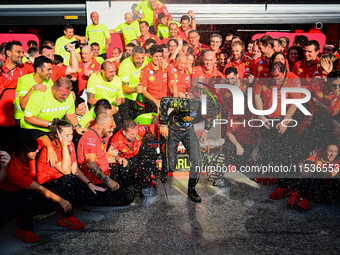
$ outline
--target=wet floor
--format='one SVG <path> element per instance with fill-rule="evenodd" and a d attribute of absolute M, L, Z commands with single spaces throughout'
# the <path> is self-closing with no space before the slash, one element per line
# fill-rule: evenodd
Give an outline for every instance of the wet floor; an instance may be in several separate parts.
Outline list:
<path fill-rule="evenodd" d="M 268 195 L 276 187 L 265 187 L 241 176 L 232 175 L 230 179 L 231 187 L 225 188 L 214 187 L 204 175 L 197 187 L 197 191 L 202 197 L 202 203 L 198 204 L 188 200 L 186 194 L 188 177 L 186 173 L 177 173 L 165 184 L 159 183 L 158 196 L 147 198 L 137 198 L 132 205 L 120 208 L 110 207 L 79 207 L 76 211 L 76 216 L 87 225 L 83 231 L 73 231 L 62 228 L 56 224 L 58 216 L 54 214 L 40 218 L 35 224 L 35 233 L 39 235 L 41 240 L 35 244 L 26 244 L 14 238 L 16 227 L 14 221 L 10 222 L 0 229 L 0 254 L 128 254 L 281 254 L 340 254 L 340 204 L 314 205 L 312 210 L 306 212 L 293 208 L 287 208 L 285 199 L 276 201 L 269 199 Z"/>

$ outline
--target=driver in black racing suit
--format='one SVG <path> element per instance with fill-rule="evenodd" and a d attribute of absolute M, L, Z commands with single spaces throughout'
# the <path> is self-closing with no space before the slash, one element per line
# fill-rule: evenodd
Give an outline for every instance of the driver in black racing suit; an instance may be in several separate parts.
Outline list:
<path fill-rule="evenodd" d="M 219 111 L 219 107 L 216 106 L 212 100 L 207 100 L 207 115 L 201 116 L 201 100 L 197 99 L 162 97 L 160 104 L 159 122 L 160 124 L 160 132 L 166 139 L 166 164 L 163 164 L 161 178 L 162 182 L 165 183 L 167 179 L 167 170 L 171 171 L 175 170 L 177 159 L 177 148 L 180 141 L 182 142 L 189 156 L 191 163 L 188 187 L 188 197 L 195 202 L 201 202 L 201 198 L 196 192 L 195 187 L 199 180 L 200 171 L 196 169 L 197 165 L 199 170 L 202 165 L 200 149 L 200 145 L 194 128 L 194 124 L 205 120 L 204 132 L 200 142 L 205 142 L 208 133 L 212 126 L 213 120 Z M 172 112 L 168 116 L 168 109 L 173 108 Z"/>

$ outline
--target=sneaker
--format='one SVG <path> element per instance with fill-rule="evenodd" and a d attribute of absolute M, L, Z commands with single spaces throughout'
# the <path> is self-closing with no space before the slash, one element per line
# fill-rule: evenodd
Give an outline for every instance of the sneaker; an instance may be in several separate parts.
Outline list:
<path fill-rule="evenodd" d="M 270 198 L 273 199 L 277 200 L 282 199 L 291 195 L 294 192 L 289 188 L 277 188 L 274 192 L 269 195 Z"/>
<path fill-rule="evenodd" d="M 188 191 L 188 197 L 193 201 L 197 203 L 200 203 L 201 202 L 201 198 L 197 193 L 195 189 L 195 187 L 190 188 L 189 186 Z"/>
<path fill-rule="evenodd" d="M 142 189 L 142 193 L 144 196 L 145 197 L 153 197 L 157 195 L 157 192 L 155 188 L 153 187 L 147 187 L 149 188 L 144 188 Z"/>
<path fill-rule="evenodd" d="M 265 178 L 265 180 L 264 178 L 262 182 L 263 184 L 263 185 L 267 186 L 271 186 L 276 184 L 278 183 L 278 179 L 276 178 Z"/>
<path fill-rule="evenodd" d="M 19 229 L 18 229 L 15 234 L 15 237 L 25 242 L 26 243 L 34 243 L 38 241 L 39 241 L 39 237 L 32 231 L 26 231 Z"/>
<path fill-rule="evenodd" d="M 306 210 L 310 210 L 312 208 L 311 203 L 307 198 L 306 198 L 302 199 L 302 200 L 298 202 L 298 206 L 302 209 Z"/>
<path fill-rule="evenodd" d="M 58 221 L 58 225 L 64 227 L 68 228 L 72 230 L 79 230 L 84 228 L 85 226 L 85 224 L 78 220 L 75 216 L 76 215 L 73 215 L 69 217 L 60 217 Z"/>
<path fill-rule="evenodd" d="M 150 187 L 152 187 L 157 188 L 158 186 L 158 184 L 154 181 L 152 180 L 150 183 Z"/>
<path fill-rule="evenodd" d="M 229 187 L 231 186 L 230 182 L 226 179 L 225 178 L 222 178 L 215 180 L 213 184 L 214 186 L 221 187 Z"/>
<path fill-rule="evenodd" d="M 292 194 L 287 201 L 287 205 L 295 206 L 298 202 L 300 198 L 300 196 L 297 192 L 293 192 Z"/>

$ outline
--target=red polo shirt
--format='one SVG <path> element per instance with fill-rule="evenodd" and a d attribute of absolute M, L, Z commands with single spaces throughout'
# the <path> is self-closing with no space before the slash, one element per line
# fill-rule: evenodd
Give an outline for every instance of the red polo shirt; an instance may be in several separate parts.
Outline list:
<path fill-rule="evenodd" d="M 210 47 L 204 44 L 201 44 L 201 43 L 197 45 L 194 49 L 194 54 L 197 60 L 198 60 L 200 56 L 202 51 L 206 49 L 210 49 Z"/>
<path fill-rule="evenodd" d="M 319 58 L 317 57 L 311 64 L 307 63 L 304 61 L 297 61 L 294 66 L 293 71 L 299 78 L 303 78 L 302 80 L 302 84 L 305 86 L 309 86 L 312 79 L 313 78 L 317 76 L 322 76 L 322 71 L 319 62 Z"/>
<path fill-rule="evenodd" d="M 227 113 L 231 111 L 232 113 L 233 105 L 233 97 L 229 89 L 221 88 L 223 89 L 218 89 L 217 91 L 221 98 L 222 102 L 222 110 Z M 242 79 L 240 85 L 238 88 L 243 92 L 245 99 L 244 99 L 246 103 L 247 97 L 246 99 L 247 84 L 242 82 Z M 247 109 L 247 107 L 244 108 Z"/>
<path fill-rule="evenodd" d="M 2 94 L 2 97 L 0 101 L 0 126 L 2 127 L 6 127 L 15 125 L 14 114 L 14 109 L 13 105 L 14 103 L 16 91 L 15 89 L 17 85 L 17 79 L 12 80 L 8 80 L 6 76 L 0 76 L 0 94 Z M 8 90 L 6 90 L 3 94 L 3 91 L 7 88 L 12 88 Z"/>
<path fill-rule="evenodd" d="M 85 133 L 81 138 L 78 144 L 77 155 L 78 153 L 78 163 L 80 168 L 88 179 L 92 181 L 94 184 L 105 183 L 93 175 L 89 170 L 86 165 L 85 156 L 92 153 L 96 154 L 96 163 L 105 174 L 110 175 L 110 170 L 108 161 L 106 157 L 106 150 L 108 145 L 109 137 L 103 139 L 99 138 L 95 132 L 93 127 Z"/>
<path fill-rule="evenodd" d="M 22 164 L 14 153 L 13 153 L 7 169 L 7 173 L 6 178 L 0 186 L 0 189 L 3 190 L 11 192 L 16 191 L 22 189 L 27 189 L 33 182 L 36 178 L 36 161 L 34 160 L 30 160 L 29 162 L 29 166 L 27 167 Z M 42 146 L 42 142 L 39 138 L 38 141 L 39 145 L 38 149 L 41 149 L 43 145 Z"/>
<path fill-rule="evenodd" d="M 67 66 L 59 66 L 53 65 L 52 69 L 52 73 L 51 78 L 54 83 L 58 78 L 62 77 L 66 77 L 66 74 Z"/>
<path fill-rule="evenodd" d="M 253 75 L 255 78 L 259 78 L 260 76 L 261 71 L 268 68 L 269 64 L 269 58 L 262 57 L 257 59 L 256 59 L 253 65 Z"/>
<path fill-rule="evenodd" d="M 78 95 L 81 96 L 83 92 L 86 87 L 89 77 L 90 76 L 85 75 L 85 70 L 89 70 L 94 72 L 99 71 L 100 71 L 101 66 L 95 59 L 93 57 L 89 65 L 84 63 L 85 62 L 81 61 L 79 62 L 78 81 Z"/>
<path fill-rule="evenodd" d="M 181 71 L 174 66 L 173 66 L 169 68 L 169 81 L 174 80 L 176 81 L 177 90 L 178 94 L 180 92 L 184 94 L 187 92 L 190 93 L 190 85 L 191 75 L 187 70 Z M 169 85 L 170 87 L 170 82 Z"/>
<path fill-rule="evenodd" d="M 151 62 L 141 70 L 141 75 L 140 80 L 143 87 L 147 88 L 147 90 L 152 96 L 158 100 L 159 100 L 163 97 L 169 96 L 168 95 L 168 78 L 167 69 L 164 70 L 159 67 L 159 69 L 155 70 Z"/>
<path fill-rule="evenodd" d="M 225 70 L 230 67 L 234 67 L 236 68 L 238 72 L 239 78 L 248 78 L 253 72 L 254 66 L 254 62 L 250 57 L 246 56 L 245 56 L 239 61 L 232 59 L 231 62 L 227 63 L 224 69 L 223 73 L 225 73 Z"/>
<path fill-rule="evenodd" d="M 110 149 L 117 150 L 120 152 L 120 156 L 124 158 L 129 158 L 133 157 L 137 155 L 141 146 L 143 142 L 142 141 L 144 135 L 148 133 L 154 134 L 157 130 L 158 126 L 158 122 L 153 124 L 147 125 L 138 125 L 138 135 L 136 140 L 132 142 L 128 141 L 121 130 L 114 135 L 111 141 L 110 148 Z"/>
<path fill-rule="evenodd" d="M 161 42 L 161 41 L 157 35 L 154 35 L 149 33 L 148 35 L 149 37 L 148 39 L 154 39 L 156 42 L 156 44 L 160 44 Z M 141 43 L 141 45 L 145 50 L 145 43 L 147 39 L 144 38 L 144 36 L 140 35 L 142 36 L 139 36 L 137 40 Z"/>
<path fill-rule="evenodd" d="M 13 69 L 9 69 L 6 65 L 5 62 L 2 68 L 1 67 L 1 72 L 3 77 L 7 77 L 5 78 L 10 81 L 15 80 L 17 81 L 17 79 L 24 75 L 28 74 L 28 73 L 26 69 L 23 64 Z"/>
<path fill-rule="evenodd" d="M 38 160 L 37 167 L 37 181 L 39 184 L 51 182 L 63 176 L 64 175 L 55 168 L 56 167 L 51 167 L 49 162 L 47 162 L 47 149 L 45 146 L 42 150 Z M 56 163 L 62 162 L 62 150 L 61 146 L 59 142 L 55 140 L 52 143 L 53 148 L 57 156 L 57 161 Z M 71 161 L 71 165 L 73 165 L 73 163 L 77 162 L 76 153 L 74 144 L 72 143 L 68 148 L 70 155 Z"/>
<path fill-rule="evenodd" d="M 163 40 L 159 43 L 164 44 L 166 44 L 170 41 L 168 40 L 174 39 L 178 41 L 180 40 L 178 39 L 181 39 L 189 43 L 190 45 L 190 41 L 185 37 L 182 37 L 179 33 L 175 38 L 171 38 L 169 37 L 162 39 Z"/>
<path fill-rule="evenodd" d="M 203 66 L 196 66 L 193 70 L 192 74 L 192 78 L 224 78 L 224 75 L 219 71 L 215 68 L 210 72 L 208 73 Z"/>
<path fill-rule="evenodd" d="M 172 17 L 168 10 L 167 11 L 167 7 L 163 4 L 161 7 L 160 3 L 155 11 L 154 9 L 154 17 L 153 15 L 154 27 L 157 34 L 158 27 L 160 23 L 158 16 L 159 14 L 163 12 L 166 16 L 167 20 L 168 19 Z"/>
<path fill-rule="evenodd" d="M 278 100 L 277 106 L 274 112 L 273 113 L 268 115 L 268 117 L 272 118 L 276 118 L 281 116 L 281 87 L 301 87 L 301 84 L 299 79 L 294 73 L 287 71 L 287 78 L 284 84 L 281 86 L 268 86 L 268 80 L 266 79 L 261 79 L 256 81 L 254 87 L 254 94 L 260 94 L 262 97 L 263 105 L 263 109 L 266 110 L 271 108 L 273 102 L 272 89 L 275 87 L 279 88 L 278 89 L 278 93 L 277 94 Z M 287 98 L 296 98 L 294 99 L 302 98 L 302 94 L 300 93 L 288 93 Z"/>

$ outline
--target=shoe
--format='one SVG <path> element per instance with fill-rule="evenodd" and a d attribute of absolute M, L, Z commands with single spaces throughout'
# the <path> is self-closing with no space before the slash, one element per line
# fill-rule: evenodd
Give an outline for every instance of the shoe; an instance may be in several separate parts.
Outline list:
<path fill-rule="evenodd" d="M 18 229 L 15 234 L 15 237 L 25 242 L 26 243 L 34 243 L 38 241 L 39 241 L 39 237 L 32 231 L 26 231 L 19 229 Z"/>
<path fill-rule="evenodd" d="M 157 192 L 155 188 L 153 187 L 147 187 L 149 188 L 144 188 L 142 189 L 142 193 L 144 196 L 145 197 L 153 197 L 157 195 Z"/>
<path fill-rule="evenodd" d="M 215 180 L 213 184 L 213 186 L 222 187 L 229 187 L 231 186 L 230 182 L 226 179 L 225 178 L 222 178 Z"/>
<path fill-rule="evenodd" d="M 302 199 L 302 200 L 298 202 L 298 205 L 301 209 L 308 210 L 312 209 L 311 202 L 306 198 Z"/>
<path fill-rule="evenodd" d="M 300 196 L 297 192 L 293 192 L 292 194 L 287 201 L 287 205 L 295 206 L 298 202 L 300 198 Z"/>
<path fill-rule="evenodd" d="M 78 220 L 75 216 L 76 215 L 73 215 L 69 217 L 60 217 L 58 221 L 58 225 L 64 227 L 68 228 L 72 230 L 79 230 L 84 228 L 85 226 L 85 224 Z"/>
<path fill-rule="evenodd" d="M 265 180 L 264 178 L 262 182 L 263 184 L 263 185 L 267 186 L 271 186 L 276 184 L 278 183 L 278 179 L 276 178 L 265 178 Z"/>
<path fill-rule="evenodd" d="M 294 192 L 289 188 L 277 188 L 274 192 L 269 195 L 270 198 L 276 200 L 282 199 L 291 195 Z"/>
<path fill-rule="evenodd" d="M 160 177 L 162 183 L 166 183 L 168 178 L 168 173 L 166 172 L 161 172 Z"/>
<path fill-rule="evenodd" d="M 188 197 L 193 201 L 197 203 L 200 203 L 201 202 L 201 198 L 197 193 L 195 189 L 195 187 L 189 187 L 188 190 Z"/>

